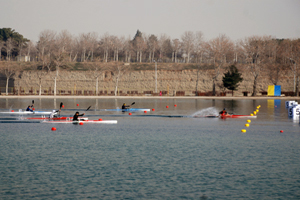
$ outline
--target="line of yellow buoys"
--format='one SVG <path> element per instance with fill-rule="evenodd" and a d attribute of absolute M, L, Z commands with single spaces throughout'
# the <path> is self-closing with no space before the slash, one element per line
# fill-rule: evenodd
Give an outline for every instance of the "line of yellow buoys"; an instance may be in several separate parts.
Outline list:
<path fill-rule="evenodd" d="M 259 108 L 262 107 L 260 105 L 256 107 L 258 108 L 254 111 L 252 111 L 254 112 L 249 115 L 251 116 L 253 116 L 257 115 L 258 111 L 259 113 Z M 251 122 L 252 121 L 248 119 L 246 125 L 245 123 L 245 127 L 249 127 Z M 241 132 L 246 133 L 246 129 L 242 129 Z"/>

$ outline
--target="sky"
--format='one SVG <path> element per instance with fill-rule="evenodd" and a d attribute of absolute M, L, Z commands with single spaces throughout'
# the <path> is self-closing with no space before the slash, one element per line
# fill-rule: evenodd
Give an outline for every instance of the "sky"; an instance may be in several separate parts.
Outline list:
<path fill-rule="evenodd" d="M 52 30 L 58 33 L 64 30 L 69 31 L 72 35 L 77 36 L 82 33 L 96 32 L 100 36 L 106 33 L 120 37 L 121 36 L 129 37 L 133 38 L 138 29 L 143 33 L 149 35 L 153 34 L 157 36 L 164 34 L 168 36 L 172 39 L 181 38 L 185 31 L 202 32 L 206 41 L 216 38 L 223 33 L 235 42 L 250 36 L 263 36 L 268 35 L 278 38 L 300 38 L 300 0 L 0 0 L 0 28 L 11 28 L 28 39 L 37 42 L 40 33 L 45 30 Z"/>

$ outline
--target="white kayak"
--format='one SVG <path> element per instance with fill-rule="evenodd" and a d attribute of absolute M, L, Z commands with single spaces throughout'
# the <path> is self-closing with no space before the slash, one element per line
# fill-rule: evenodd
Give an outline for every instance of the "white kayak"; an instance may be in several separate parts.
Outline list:
<path fill-rule="evenodd" d="M 0 114 L 11 115 L 49 115 L 53 112 L 49 111 L 25 111 L 20 110 L 18 111 L 14 111 L 4 112 L 0 112 Z M 56 112 L 55 114 L 57 114 Z"/>
<path fill-rule="evenodd" d="M 82 120 L 78 121 L 66 120 L 56 120 L 54 121 L 42 121 L 42 123 L 51 123 L 68 124 L 82 124 L 80 123 L 87 124 L 117 124 L 117 120 Z"/>

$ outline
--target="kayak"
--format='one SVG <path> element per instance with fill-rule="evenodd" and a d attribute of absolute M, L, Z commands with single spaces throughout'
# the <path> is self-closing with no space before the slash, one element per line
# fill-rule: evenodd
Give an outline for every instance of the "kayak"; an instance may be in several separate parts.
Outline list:
<path fill-rule="evenodd" d="M 115 111 L 130 112 L 144 112 L 145 111 L 150 112 L 150 109 L 136 108 L 130 108 L 126 109 L 102 109 L 99 111 Z"/>
<path fill-rule="evenodd" d="M 69 124 L 81 124 L 79 123 L 88 124 L 117 124 L 117 120 L 84 120 L 80 121 L 64 120 L 56 120 L 54 121 L 42 121 L 42 123 L 52 123 Z"/>
<path fill-rule="evenodd" d="M 15 115 L 49 115 L 53 112 L 47 111 L 32 111 L 34 112 L 28 111 L 15 111 L 17 112 L 13 111 L 9 111 L 11 112 L 0 112 L 0 114 L 4 114 Z"/>
<path fill-rule="evenodd" d="M 223 115 L 225 116 L 220 115 L 221 118 L 257 118 L 257 116 L 255 115 L 251 115 L 253 116 L 249 115 Z"/>
<path fill-rule="evenodd" d="M 25 118 L 23 119 L 34 120 L 71 120 L 74 118 L 72 117 L 56 117 L 52 118 L 46 117 L 34 117 L 30 118 Z M 78 119 L 83 120 L 88 120 L 88 118 L 79 117 Z"/>
<path fill-rule="evenodd" d="M 218 117 L 223 118 L 257 118 L 257 116 L 253 115 L 254 116 L 248 115 L 224 115 L 226 116 L 219 115 L 221 116 L 217 115 L 209 115 L 205 116 L 194 116 L 194 118 L 220 118 Z"/>

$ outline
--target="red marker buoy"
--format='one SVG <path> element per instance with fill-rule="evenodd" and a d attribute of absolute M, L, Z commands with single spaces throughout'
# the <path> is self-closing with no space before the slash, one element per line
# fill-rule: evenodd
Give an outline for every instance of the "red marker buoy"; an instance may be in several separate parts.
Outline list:
<path fill-rule="evenodd" d="M 147 113 L 147 111 L 144 111 L 144 113 Z"/>
<path fill-rule="evenodd" d="M 79 104 L 76 105 L 79 106 Z"/>
<path fill-rule="evenodd" d="M 283 133 L 285 131 L 281 130 L 280 129 L 280 133 Z"/>
<path fill-rule="evenodd" d="M 129 115 L 132 115 L 132 113 L 129 113 Z"/>
<path fill-rule="evenodd" d="M 11 110 L 11 112 L 14 112 L 14 110 Z"/>
<path fill-rule="evenodd" d="M 152 111 L 155 111 L 155 109 L 152 109 Z"/>
<path fill-rule="evenodd" d="M 32 108 L 32 110 L 35 110 L 35 108 Z"/>
<path fill-rule="evenodd" d="M 52 131 L 56 131 L 56 128 L 54 127 L 51 128 Z"/>
<path fill-rule="evenodd" d="M 99 117 L 99 121 L 102 121 L 101 117 L 100 119 Z"/>
<path fill-rule="evenodd" d="M 85 123 L 81 122 L 80 121 L 79 125 L 83 125 Z"/>
<path fill-rule="evenodd" d="M 62 105 L 62 108 L 64 108 L 64 105 Z"/>
<path fill-rule="evenodd" d="M 166 108 L 169 108 L 169 106 L 166 106 Z"/>

